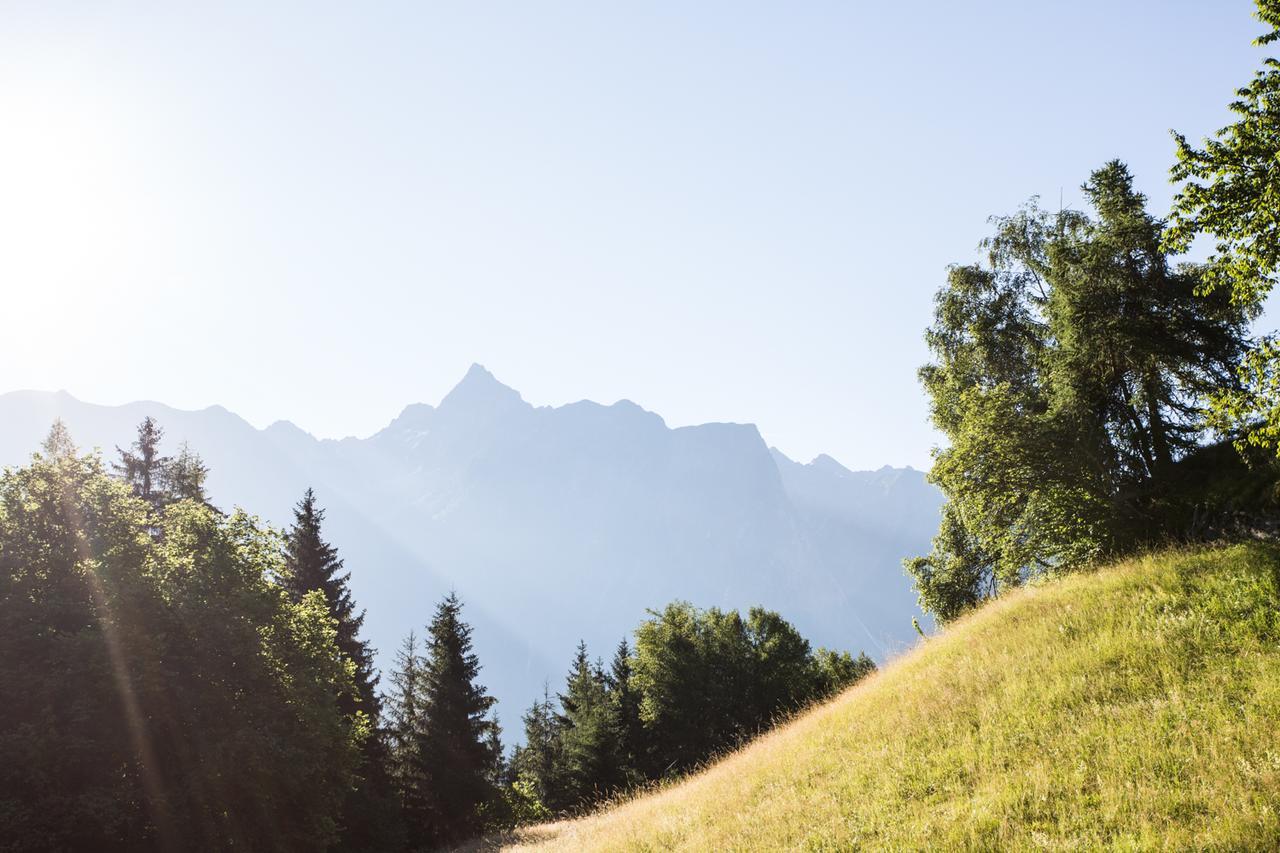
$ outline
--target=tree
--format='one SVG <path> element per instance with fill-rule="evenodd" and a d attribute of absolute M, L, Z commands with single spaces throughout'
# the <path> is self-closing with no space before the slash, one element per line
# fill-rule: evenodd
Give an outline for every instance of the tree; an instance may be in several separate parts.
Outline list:
<path fill-rule="evenodd" d="M 420 684 L 423 720 L 413 755 L 416 771 L 422 775 L 430 825 L 420 829 L 425 840 L 437 846 L 457 842 L 474 836 L 483 829 L 483 813 L 498 796 L 492 781 L 492 769 L 496 760 L 490 732 L 495 723 L 487 716 L 495 701 L 476 681 L 481 666 L 473 651 L 470 626 L 461 620 L 461 601 L 452 592 L 440 603 L 428 629 L 425 658 Z"/>
<path fill-rule="evenodd" d="M 689 769 L 723 751 L 735 747 L 817 698 L 823 698 L 861 675 L 859 660 L 824 651 L 815 658 L 807 641 L 787 621 L 772 611 L 754 607 L 744 619 L 737 611 L 700 610 L 685 602 L 674 602 L 641 623 L 635 633 L 635 655 L 628 661 L 635 673 L 629 677 L 638 697 L 649 778 L 658 778 Z"/>
<path fill-rule="evenodd" d="M 772 724 L 778 717 L 790 715 L 817 698 L 824 698 L 820 695 L 810 645 L 792 625 L 775 612 L 755 607 L 750 609 L 744 626 L 751 651 L 752 675 L 745 726 L 758 730 Z"/>
<path fill-rule="evenodd" d="M 512 759 L 512 769 L 515 780 L 522 783 L 524 799 L 533 801 L 552 812 L 558 812 L 569 806 L 569 797 L 565 791 L 562 776 L 563 763 L 560 720 L 550 696 L 549 687 L 545 685 L 543 698 L 535 701 L 522 717 L 525 739 L 524 745 L 517 747 Z"/>
<path fill-rule="evenodd" d="M 1280 60 L 1267 56 L 1249 84 L 1237 91 L 1237 99 L 1229 106 L 1238 118 L 1197 149 L 1182 134 L 1174 133 L 1177 161 L 1172 170 L 1172 180 L 1183 183 L 1175 198 L 1171 224 L 1165 235 L 1166 244 L 1172 251 L 1186 251 L 1200 233 L 1216 240 L 1199 286 L 1206 295 L 1225 294 L 1252 317 L 1257 317 L 1280 272 L 1280 168 L 1276 167 L 1280 145 Z M 1254 444 L 1280 455 L 1280 342 L 1270 336 L 1251 349 L 1239 364 L 1239 386 L 1223 388 L 1212 400 L 1213 425 L 1221 431 L 1235 436 L 1240 450 Z M 1272 29 L 1254 42 L 1262 47 L 1280 41 L 1280 0 L 1257 0 L 1257 17 Z"/>
<path fill-rule="evenodd" d="M 1198 296 L 1203 271 L 1191 265 L 1174 268 L 1162 248 L 1163 223 L 1149 215 L 1125 165 L 1115 161 L 1094 172 L 1082 188 L 1095 216 L 1075 211 L 1046 214 L 1032 203 L 1014 216 L 996 219 L 995 235 L 984 243 L 988 264 L 953 267 L 936 301 L 934 322 L 925 337 L 935 358 L 919 374 L 931 400 L 931 417 L 950 443 L 936 453 L 931 478 L 949 498 L 932 554 L 907 562 L 923 603 L 945 622 L 984 598 L 1036 575 L 1067 570 L 1176 534 L 1176 513 L 1161 505 L 1177 464 L 1202 445 L 1206 427 L 1202 412 L 1209 395 L 1233 382 L 1233 368 L 1247 344 L 1245 313 L 1227 298 Z"/>
<path fill-rule="evenodd" d="M 178 455 L 170 460 L 163 468 L 162 483 L 167 497 L 171 500 L 192 500 L 204 504 L 208 503 L 205 485 L 209 470 L 199 455 L 185 441 L 180 444 Z"/>
<path fill-rule="evenodd" d="M 421 656 L 416 635 L 411 631 L 398 651 L 390 680 L 392 689 L 384 701 L 388 710 L 387 733 L 390 772 L 400 803 L 406 835 L 411 848 L 420 847 L 426 840 L 426 831 L 432 819 L 427 788 L 429 781 L 422 767 L 420 749 L 425 730 L 425 711 L 423 705 L 424 662 Z"/>
<path fill-rule="evenodd" d="M 4 815 L 4 846 L 14 849 L 158 850 L 325 849 L 335 840 L 334 814 L 350 781 L 356 757 L 355 734 L 335 708 L 332 696 L 350 683 L 335 646 L 334 630 L 317 593 L 292 604 L 269 579 L 282 569 L 275 536 L 242 514 L 223 516 L 195 504 L 178 504 L 160 518 L 122 482 L 107 475 L 98 456 L 57 455 L 0 474 L 0 701 L 6 709 L 6 725 L 0 728 L 0 814 Z"/>
<path fill-rule="evenodd" d="M 744 619 L 738 611 L 700 610 L 685 602 L 674 602 L 638 626 L 634 655 L 626 639 L 619 643 L 607 673 L 601 661 L 591 662 L 584 642 L 577 646 L 557 712 L 547 689 L 523 717 L 526 743 L 515 750 L 508 799 L 514 817 L 562 813 L 594 804 L 610 794 L 685 771 L 750 738 L 811 702 L 831 695 L 876 669 L 869 657 L 820 649 L 815 653 L 793 626 L 774 612 L 754 607 Z"/>
<path fill-rule="evenodd" d="M 48 459 L 62 459 L 74 457 L 78 451 L 73 441 L 69 430 L 61 418 L 57 418 L 53 423 L 46 438 L 41 445 L 42 454 Z"/>
<path fill-rule="evenodd" d="M 589 661 L 585 642 L 580 642 L 566 684 L 566 692 L 559 697 L 563 712 L 559 719 L 562 776 L 569 807 L 579 807 L 593 803 L 622 785 L 611 724 L 606 681 L 601 667 Z"/>
<path fill-rule="evenodd" d="M 640 714 L 640 696 L 634 684 L 631 652 L 627 641 L 624 637 L 617 646 L 612 660 L 607 683 L 610 716 L 609 725 L 612 738 L 615 745 L 618 776 L 621 787 L 632 788 L 644 778 L 644 761 L 645 753 L 644 732 Z"/>
<path fill-rule="evenodd" d="M 696 608 L 685 602 L 674 602 L 659 612 L 653 612 L 635 631 L 635 683 L 641 695 L 641 717 L 648 735 L 651 752 L 648 761 L 652 778 L 659 778 L 690 768 L 707 756 L 716 745 L 714 737 L 720 715 L 713 710 L 711 676 L 706 652 L 705 623 Z"/>
<path fill-rule="evenodd" d="M 280 578 L 281 586 L 293 601 L 299 601 L 312 590 L 321 591 L 330 615 L 337 627 L 338 648 L 345 658 L 354 664 L 356 689 L 349 695 L 340 697 L 339 706 L 347 716 L 363 714 L 375 723 L 379 717 L 379 700 L 375 691 L 378 678 L 373 667 L 374 651 L 359 635 L 365 616 L 364 610 L 357 613 L 349 587 L 350 572 L 343 572 L 344 565 L 335 548 L 324 539 L 321 528 L 325 513 L 317 504 L 313 490 L 308 488 L 294 510 L 294 522 L 285 538 L 285 569 Z"/>
<path fill-rule="evenodd" d="M 824 699 L 833 696 L 876 671 L 877 667 L 873 660 L 862 651 L 856 658 L 846 652 L 837 652 L 820 647 L 813 657 L 814 676 L 816 689 L 815 698 Z"/>
<path fill-rule="evenodd" d="M 337 695 L 338 710 L 364 733 L 356 783 L 349 793 L 341 815 L 343 849 L 361 850 L 392 845 L 397 837 L 397 816 L 391 788 L 386 745 L 380 733 L 381 710 L 376 688 L 378 678 L 373 665 L 374 650 L 359 635 L 366 614 L 357 611 L 349 588 L 350 572 L 343 572 L 343 563 L 336 551 L 322 536 L 323 509 L 318 508 L 313 490 L 308 489 L 294 511 L 294 523 L 285 538 L 285 568 L 281 575 L 281 585 L 295 603 L 314 591 L 322 595 L 329 617 L 335 622 L 337 647 L 343 659 L 351 664 L 353 676 L 352 689 Z M 185 446 L 179 460 L 188 455 Z"/>
<path fill-rule="evenodd" d="M 116 447 L 121 460 L 113 467 L 130 486 L 136 495 L 158 509 L 164 502 L 164 473 L 171 460 L 159 454 L 159 448 L 164 432 L 151 416 L 146 416 L 137 429 L 137 436 L 129 451 Z"/>

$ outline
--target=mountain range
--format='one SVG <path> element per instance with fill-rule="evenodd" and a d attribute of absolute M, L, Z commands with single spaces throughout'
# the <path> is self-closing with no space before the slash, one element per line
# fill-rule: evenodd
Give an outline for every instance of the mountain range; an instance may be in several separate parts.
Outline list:
<path fill-rule="evenodd" d="M 592 655 L 606 658 L 647 612 L 679 598 L 703 607 L 768 607 L 793 622 L 811 642 L 885 659 L 914 640 L 913 616 L 926 623 L 900 560 L 926 551 L 937 526 L 941 494 L 912 468 L 850 471 L 825 454 L 804 465 L 768 446 L 754 425 L 719 423 L 670 429 L 661 417 L 625 400 L 607 406 L 587 401 L 556 407 L 536 407 L 476 364 L 438 406 L 413 404 L 372 437 L 322 440 L 283 420 L 261 430 L 220 406 L 190 412 L 151 402 L 99 407 L 63 393 L 21 391 L 0 395 L 0 465 L 21 465 L 37 447 L 55 418 L 62 418 L 81 448 L 101 448 L 108 459 L 133 440 L 137 422 L 149 414 L 164 428 L 167 453 L 186 440 L 210 465 L 209 494 L 217 507 L 240 506 L 279 527 L 291 522 L 291 508 L 309 486 L 326 509 L 325 534 L 344 557 L 356 599 L 367 611 L 364 634 L 376 645 L 384 672 L 404 635 L 425 625 L 441 595 L 454 589 L 464 601 L 482 666 L 482 680 L 496 697 L 511 736 L 521 712 L 549 682 L 553 692 L 561 685 L 576 644 L 585 639 Z"/>

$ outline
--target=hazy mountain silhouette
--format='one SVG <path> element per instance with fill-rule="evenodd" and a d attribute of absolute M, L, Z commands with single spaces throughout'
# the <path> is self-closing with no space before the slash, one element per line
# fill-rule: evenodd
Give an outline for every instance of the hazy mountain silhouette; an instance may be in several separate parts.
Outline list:
<path fill-rule="evenodd" d="M 438 405 L 412 404 L 385 428 L 368 439 L 318 440 L 286 421 L 259 430 L 217 405 L 194 413 L 147 401 L 112 408 L 84 403 L 65 393 L 17 392 L 0 396 L 0 465 L 21 464 L 38 445 L 56 416 L 64 419 L 81 448 L 101 447 L 108 458 L 133 439 L 136 424 L 149 413 L 164 427 L 169 451 L 186 439 L 212 468 L 208 486 L 215 505 L 239 505 L 281 526 L 305 488 L 312 485 L 327 513 L 325 533 L 345 557 L 358 603 L 369 610 L 365 629 L 386 665 L 404 633 L 426 622 L 439 595 L 453 588 L 464 598 L 483 666 L 482 680 L 499 698 L 509 737 L 517 736 L 519 715 L 548 679 L 558 687 L 580 637 L 601 657 L 651 609 L 682 598 L 701 606 L 746 607 L 759 603 L 791 619 L 812 642 L 884 657 L 912 640 L 911 617 L 920 615 L 901 558 L 926 551 L 937 524 L 941 495 L 912 468 L 853 473 L 825 455 L 803 465 L 768 447 L 754 426 L 716 423 L 670 430 L 660 417 L 626 400 L 607 406 L 585 401 L 556 408 L 532 406 L 477 364 Z"/>

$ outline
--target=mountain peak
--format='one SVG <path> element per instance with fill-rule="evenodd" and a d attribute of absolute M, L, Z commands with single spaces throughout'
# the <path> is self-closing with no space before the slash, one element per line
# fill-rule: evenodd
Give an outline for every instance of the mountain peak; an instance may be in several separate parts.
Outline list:
<path fill-rule="evenodd" d="M 463 378 L 459 384 L 483 382 L 499 384 L 493 374 L 489 371 L 480 363 L 472 363 Z"/>
<path fill-rule="evenodd" d="M 461 405 L 466 407 L 481 406 L 507 406 L 524 403 L 519 393 L 497 380 L 495 376 L 479 363 L 473 363 L 459 383 L 442 399 L 439 409 L 443 410 Z"/>
<path fill-rule="evenodd" d="M 810 464 L 814 468 L 827 471 L 841 476 L 851 473 L 848 469 L 828 454 L 822 453 L 815 457 Z"/>

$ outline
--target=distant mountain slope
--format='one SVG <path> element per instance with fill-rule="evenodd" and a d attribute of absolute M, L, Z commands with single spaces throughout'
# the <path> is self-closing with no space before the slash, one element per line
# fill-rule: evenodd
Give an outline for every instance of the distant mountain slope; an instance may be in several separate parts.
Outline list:
<path fill-rule="evenodd" d="M 584 819 L 525 829 L 511 844 L 559 850 L 1077 850 L 1274 850 L 1280 834 L 1280 645 L 1280 553 L 1274 546 L 1250 545 L 1191 553 L 1162 554 L 1012 594 L 988 605 L 844 694 L 682 783 Z"/>
<path fill-rule="evenodd" d="M 759 603 L 783 613 L 816 643 L 883 656 L 911 641 L 915 601 L 899 561 L 928 548 L 941 496 L 910 468 L 851 473 L 825 455 L 804 466 L 767 447 L 754 425 L 716 424 L 669 429 L 660 417 L 626 401 L 534 408 L 477 364 L 438 406 L 411 404 L 387 427 L 368 439 L 318 440 L 285 421 L 260 431 L 219 406 L 192 413 L 149 402 L 110 408 L 83 403 L 64 393 L 17 392 L 0 396 L 0 464 L 19 464 L 35 449 L 55 417 L 62 417 L 81 447 L 102 447 L 108 456 L 132 439 L 136 423 L 149 413 L 164 426 L 168 451 L 185 439 L 207 459 L 214 503 L 242 506 L 281 526 L 304 489 L 312 485 L 328 512 L 326 532 L 345 557 L 359 603 L 369 611 L 366 627 L 385 667 L 404 633 L 423 624 L 440 594 L 455 588 L 467 603 L 487 684 L 500 698 L 509 727 L 549 677 L 557 687 L 579 638 L 603 657 L 646 613 L 676 598 L 702 606 L 747 607 Z"/>

